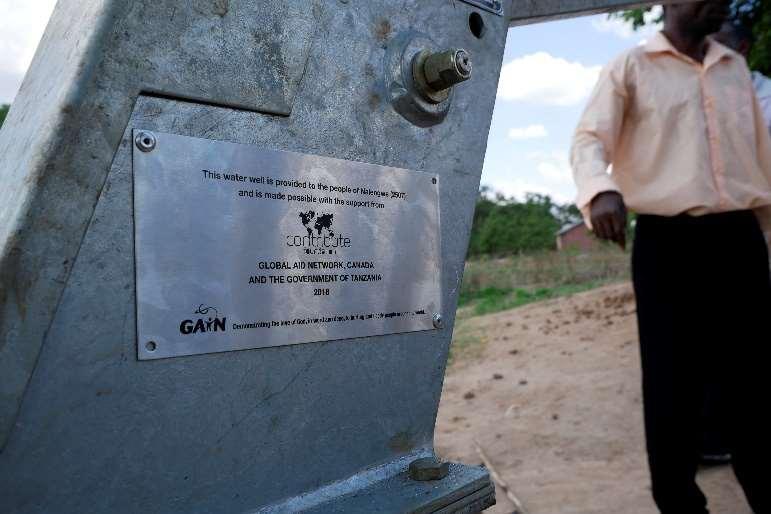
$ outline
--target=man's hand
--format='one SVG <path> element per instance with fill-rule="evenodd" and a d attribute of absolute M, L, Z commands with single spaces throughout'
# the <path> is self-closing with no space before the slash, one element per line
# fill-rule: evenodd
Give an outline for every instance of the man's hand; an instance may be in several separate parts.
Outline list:
<path fill-rule="evenodd" d="M 618 244 L 624 251 L 626 247 L 626 238 L 627 210 L 622 197 L 618 192 L 609 191 L 597 194 L 591 202 L 590 209 L 591 222 L 595 233 L 599 238 L 612 241 Z"/>

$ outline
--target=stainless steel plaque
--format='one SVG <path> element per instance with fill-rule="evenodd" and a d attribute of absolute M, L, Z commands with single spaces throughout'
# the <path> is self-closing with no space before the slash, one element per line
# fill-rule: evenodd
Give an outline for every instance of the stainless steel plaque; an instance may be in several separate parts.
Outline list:
<path fill-rule="evenodd" d="M 138 352 L 140 360 L 304 343 L 433 329 L 433 315 L 441 312 L 439 245 L 438 177 L 430 174 L 351 161 L 265 149 L 254 146 L 136 130 L 133 154 Z"/>
<path fill-rule="evenodd" d="M 503 6 L 501 0 L 460 0 L 484 10 L 494 13 L 500 16 L 504 15 L 503 14 Z"/>

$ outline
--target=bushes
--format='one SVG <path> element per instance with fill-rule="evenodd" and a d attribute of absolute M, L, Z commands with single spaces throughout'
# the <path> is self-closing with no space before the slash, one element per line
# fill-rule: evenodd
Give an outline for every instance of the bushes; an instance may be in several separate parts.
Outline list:
<path fill-rule="evenodd" d="M 459 318 L 505 310 L 536 301 L 572 294 L 606 284 L 629 279 L 629 254 L 610 244 L 599 246 L 589 253 L 544 251 L 492 259 L 484 257 L 467 261 L 459 297 Z"/>
<path fill-rule="evenodd" d="M 488 190 L 482 188 L 477 203 L 469 247 L 469 256 L 510 254 L 554 249 L 556 244 L 556 233 L 562 226 L 580 219 L 580 214 L 574 206 L 555 204 L 549 196 L 531 193 L 527 194 L 524 203 L 499 196 L 490 200 Z"/>

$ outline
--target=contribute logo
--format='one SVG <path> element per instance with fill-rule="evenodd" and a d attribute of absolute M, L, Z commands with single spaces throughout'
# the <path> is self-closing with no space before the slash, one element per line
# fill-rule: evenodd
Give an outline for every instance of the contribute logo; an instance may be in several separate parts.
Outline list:
<path fill-rule="evenodd" d="M 299 213 L 299 220 L 306 231 L 306 235 L 286 235 L 286 243 L 288 247 L 297 247 L 305 249 L 307 253 L 311 250 L 328 250 L 342 248 L 350 248 L 351 244 L 351 239 L 336 233 L 333 227 L 334 215 L 329 213 L 324 213 L 318 214 L 313 210 Z"/>
<path fill-rule="evenodd" d="M 179 328 L 181 334 L 186 335 L 205 332 L 215 332 L 220 331 L 224 332 L 226 329 L 226 317 L 220 318 L 217 309 L 213 307 L 205 306 L 205 304 L 200 304 L 198 308 L 193 313 L 205 316 L 213 311 L 214 316 L 208 316 L 205 318 L 199 318 L 195 321 L 191 319 L 187 319 L 182 321 Z"/>

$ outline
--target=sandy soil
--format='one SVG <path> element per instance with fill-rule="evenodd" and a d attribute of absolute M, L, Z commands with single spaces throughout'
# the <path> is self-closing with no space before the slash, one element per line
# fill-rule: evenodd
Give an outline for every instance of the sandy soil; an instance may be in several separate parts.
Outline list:
<path fill-rule="evenodd" d="M 474 464 L 482 463 L 474 444 L 478 443 L 530 514 L 656 514 L 650 495 L 643 440 L 639 361 L 634 300 L 630 284 L 619 284 L 568 297 L 464 321 L 463 331 L 479 334 L 478 351 L 457 359 L 447 374 L 437 422 L 435 439 L 437 451 L 443 458 Z M 752 514 L 729 466 L 701 470 L 698 480 L 708 497 L 712 514 Z M 487 512 L 512 513 L 513 506 L 499 486 L 497 493 L 498 504 Z"/>

